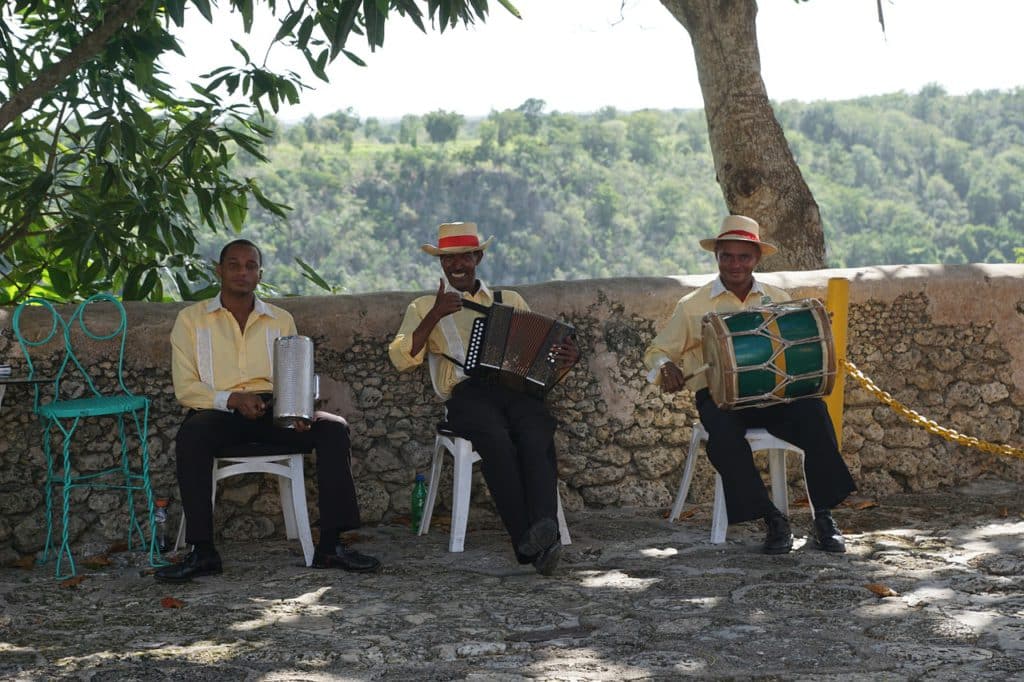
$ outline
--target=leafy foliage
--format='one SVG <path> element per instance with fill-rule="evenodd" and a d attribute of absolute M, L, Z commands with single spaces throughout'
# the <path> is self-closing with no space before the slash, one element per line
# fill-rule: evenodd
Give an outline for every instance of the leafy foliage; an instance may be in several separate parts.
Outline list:
<path fill-rule="evenodd" d="M 436 225 L 446 220 L 476 220 L 485 234 L 499 237 L 482 264 L 484 277 L 497 284 L 517 284 L 549 280 L 713 272 L 713 259 L 696 245 L 698 239 L 714 233 L 725 208 L 716 182 L 702 111 L 602 111 L 592 115 L 544 114 L 542 101 L 530 100 L 528 105 L 467 122 L 457 141 L 441 145 L 409 135 L 408 121 L 372 123 L 373 137 L 357 130 L 351 152 L 334 142 L 291 144 L 287 128 L 270 153 L 271 164 L 237 163 L 237 173 L 257 177 L 270 196 L 288 201 L 293 208 L 285 221 L 258 207 L 251 211 L 244 231 L 268 250 L 266 278 L 285 293 L 322 293 L 293 259 L 300 256 L 333 290 L 353 293 L 392 289 L 426 289 L 437 277 L 437 264 L 419 251 L 419 245 L 436 237 Z M 892 95 L 845 102 L 775 105 L 798 162 L 821 208 L 830 268 L 900 263 L 1014 262 L 1024 228 L 1024 90 L 950 97 L 931 85 L 916 95 Z M 223 243 L 217 235 L 205 234 L 199 251 L 214 255 Z"/>
<path fill-rule="evenodd" d="M 263 142 L 275 132 L 261 123 L 284 102 L 297 103 L 303 84 L 298 74 L 273 72 L 233 42 L 242 64 L 218 67 L 192 84 L 191 96 L 178 96 L 164 80 L 160 59 L 169 52 L 182 52 L 173 32 L 184 25 L 188 8 L 213 21 L 211 0 L 14 0 L 0 4 L 0 54 L 5 62 L 0 91 L 0 303 L 12 303 L 34 294 L 64 301 L 102 291 L 118 291 L 127 299 L 193 298 L 209 293 L 210 263 L 194 256 L 198 233 L 242 230 L 251 209 L 258 206 L 265 215 L 285 219 L 284 200 L 272 200 L 232 162 L 240 154 L 248 162 L 264 160 Z M 426 31 L 426 19 L 443 30 L 487 17 L 487 0 L 321 0 L 295 3 L 272 0 L 228 0 L 245 33 L 252 31 L 256 6 L 265 6 L 280 24 L 273 43 L 300 51 L 314 76 L 326 81 L 326 66 L 341 54 L 358 65 L 363 62 L 347 45 L 352 34 L 364 37 L 371 50 L 383 45 L 387 20 L 396 14 Z M 321 133 L 330 142 L 343 141 L 351 123 L 340 115 Z M 509 12 L 517 13 L 508 0 L 498 0 Z"/>

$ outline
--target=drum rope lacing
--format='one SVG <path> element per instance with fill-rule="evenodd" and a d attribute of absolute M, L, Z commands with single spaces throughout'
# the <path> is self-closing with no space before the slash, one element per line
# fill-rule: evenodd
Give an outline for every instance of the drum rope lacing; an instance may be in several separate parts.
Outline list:
<path fill-rule="evenodd" d="M 866 390 L 909 422 L 922 427 L 931 433 L 958 444 L 981 450 L 985 452 L 1024 459 L 1024 449 L 1018 448 L 1007 445 L 988 442 L 975 437 L 962 434 L 950 428 L 944 427 L 902 404 L 890 394 L 879 387 L 850 361 L 843 358 L 840 362 L 848 374 L 852 377 Z"/>

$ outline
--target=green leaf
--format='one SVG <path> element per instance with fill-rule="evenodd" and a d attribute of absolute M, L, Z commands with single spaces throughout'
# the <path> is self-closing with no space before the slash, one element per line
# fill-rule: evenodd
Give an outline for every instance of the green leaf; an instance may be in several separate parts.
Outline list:
<path fill-rule="evenodd" d="M 51 266 L 47 268 L 47 275 L 55 293 L 59 295 L 62 299 L 67 299 L 73 294 L 74 290 L 70 276 L 63 270 L 55 266 Z"/>
<path fill-rule="evenodd" d="M 333 293 L 333 289 L 319 273 L 313 268 L 296 255 L 295 260 L 303 271 L 303 276 L 319 287 L 329 292 Z"/>
<path fill-rule="evenodd" d="M 290 34 L 298 23 L 304 17 L 304 7 L 300 7 L 299 9 L 293 11 L 288 15 L 286 17 L 274 38 L 274 42 L 278 42 Z"/>
<path fill-rule="evenodd" d="M 248 53 L 242 45 L 234 40 L 230 41 L 235 50 L 240 54 L 241 54 L 247 63 L 251 63 L 251 59 Z"/>
<path fill-rule="evenodd" d="M 209 0 L 192 0 L 193 3 L 208 22 L 212 23 L 213 19 Z"/>
<path fill-rule="evenodd" d="M 358 66 L 363 67 L 367 66 L 366 62 L 359 57 L 355 54 L 346 49 L 342 50 L 344 54 L 350 61 Z"/>

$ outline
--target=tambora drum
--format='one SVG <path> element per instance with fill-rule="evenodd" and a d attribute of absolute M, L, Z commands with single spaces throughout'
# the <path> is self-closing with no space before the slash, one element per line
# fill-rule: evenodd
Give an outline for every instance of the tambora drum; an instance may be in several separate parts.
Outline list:
<path fill-rule="evenodd" d="M 702 319 L 702 343 L 710 392 L 716 404 L 723 409 L 758 407 L 829 394 L 834 386 L 836 371 L 836 358 L 829 317 L 822 303 L 816 299 L 802 299 L 727 313 L 709 313 Z"/>

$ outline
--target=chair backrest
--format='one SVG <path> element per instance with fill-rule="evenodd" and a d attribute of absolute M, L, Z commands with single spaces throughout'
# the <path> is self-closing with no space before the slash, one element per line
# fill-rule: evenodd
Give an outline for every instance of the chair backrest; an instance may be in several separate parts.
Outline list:
<path fill-rule="evenodd" d="M 87 370 L 75 350 L 73 339 L 76 327 L 89 339 L 95 341 L 108 341 L 115 344 L 117 352 L 116 385 L 124 394 L 133 395 L 125 385 L 123 376 L 124 354 L 127 332 L 127 317 L 125 309 L 119 300 L 110 294 L 102 293 L 91 296 L 77 307 L 69 322 L 65 322 L 51 303 L 39 298 L 30 298 L 18 305 L 13 316 L 12 326 L 29 368 L 29 378 L 34 378 L 37 370 L 31 356 L 30 349 L 50 343 L 59 331 L 63 347 L 62 356 L 53 378 L 54 400 L 59 399 L 62 384 L 72 372 L 76 367 L 85 384 L 94 396 L 98 397 L 103 395 L 94 378 Z M 49 332 L 41 339 L 28 339 L 23 331 L 21 316 L 26 308 L 39 306 L 50 313 L 51 321 Z M 90 307 L 104 303 L 113 304 L 115 311 L 115 324 L 111 331 L 98 331 L 89 327 L 85 316 Z M 39 409 L 39 386 L 36 385 L 34 409 Z"/>
<path fill-rule="evenodd" d="M 123 374 L 124 356 L 127 333 L 127 316 L 124 306 L 116 297 L 106 293 L 92 295 L 79 305 L 65 329 L 65 336 L 67 355 L 78 369 L 95 396 L 104 395 L 96 386 L 94 379 L 85 368 L 75 352 L 72 336 L 76 325 L 87 338 L 96 341 L 110 341 L 117 345 L 117 358 L 116 381 L 121 391 L 128 395 L 134 395 L 125 386 Z M 86 325 L 86 313 L 89 307 L 103 302 L 111 304 L 115 308 L 117 325 L 108 333 L 96 333 Z"/>
<path fill-rule="evenodd" d="M 22 351 L 28 370 L 28 379 L 35 379 L 38 369 L 33 361 L 30 349 L 46 345 L 60 334 L 59 338 L 64 347 L 61 351 L 61 358 L 59 369 L 54 375 L 54 396 L 59 389 L 59 378 L 67 361 L 66 345 L 67 331 L 66 323 L 50 302 L 36 297 L 31 297 L 20 303 L 16 308 L 12 318 L 12 329 Z M 41 308 L 50 314 L 50 329 L 41 339 L 28 339 L 22 329 L 22 315 L 28 308 Z M 40 396 L 40 384 L 34 384 L 34 411 L 38 411 Z"/>

